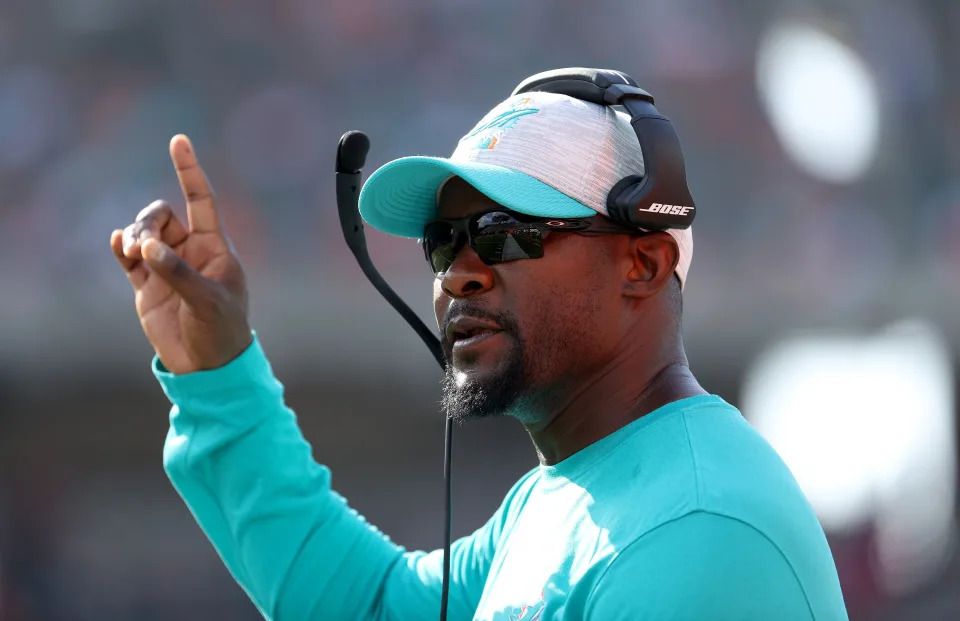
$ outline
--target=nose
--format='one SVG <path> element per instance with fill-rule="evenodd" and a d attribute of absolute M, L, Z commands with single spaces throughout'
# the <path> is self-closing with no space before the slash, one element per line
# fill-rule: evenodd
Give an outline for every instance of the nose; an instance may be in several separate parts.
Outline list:
<path fill-rule="evenodd" d="M 442 291 L 451 297 L 465 297 L 482 293 L 491 289 L 494 281 L 494 276 L 490 266 L 486 265 L 469 245 L 465 245 L 457 254 L 448 269 L 438 277 Z"/>

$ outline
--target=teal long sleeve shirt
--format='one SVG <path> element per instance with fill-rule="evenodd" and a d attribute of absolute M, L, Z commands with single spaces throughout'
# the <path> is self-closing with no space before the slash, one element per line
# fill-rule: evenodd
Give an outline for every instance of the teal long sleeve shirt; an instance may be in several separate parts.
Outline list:
<path fill-rule="evenodd" d="M 734 408 L 715 396 L 699 396 L 671 403 L 643 417 L 559 463 L 531 470 L 514 485 L 495 514 L 477 532 L 453 542 L 449 621 L 665 620 L 724 619 L 830 620 L 847 619 L 835 566 L 820 525 L 784 463 Z M 155 360 L 154 371 L 173 405 L 163 462 L 169 477 L 228 568 L 264 616 L 270 619 L 409 621 L 438 619 L 443 552 L 407 552 L 369 524 L 331 488 L 329 470 L 315 461 L 257 339 L 246 352 L 223 368 L 180 376 L 170 374 Z"/>

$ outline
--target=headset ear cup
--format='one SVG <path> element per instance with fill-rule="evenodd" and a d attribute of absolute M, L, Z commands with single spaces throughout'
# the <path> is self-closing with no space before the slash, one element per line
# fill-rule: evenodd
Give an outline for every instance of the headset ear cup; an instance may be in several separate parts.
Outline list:
<path fill-rule="evenodd" d="M 644 177 L 640 175 L 630 175 L 617 182 L 611 189 L 608 194 L 606 202 L 608 217 L 618 223 L 630 226 L 638 227 L 634 206 L 627 206 L 623 200 L 619 200 L 628 190 L 633 188 L 640 184 L 644 181 Z"/>
<path fill-rule="evenodd" d="M 567 68 L 541 73 L 526 79 L 514 91 L 513 95 L 531 91 L 552 92 L 595 104 L 607 106 L 621 105 L 628 113 L 643 156 L 645 174 L 628 176 L 617 182 L 607 194 L 607 214 L 613 220 L 625 226 L 647 230 L 687 229 L 696 215 L 696 208 L 688 186 L 682 150 L 673 124 L 656 109 L 652 95 L 637 86 L 633 79 L 617 71 L 585 68 Z"/>

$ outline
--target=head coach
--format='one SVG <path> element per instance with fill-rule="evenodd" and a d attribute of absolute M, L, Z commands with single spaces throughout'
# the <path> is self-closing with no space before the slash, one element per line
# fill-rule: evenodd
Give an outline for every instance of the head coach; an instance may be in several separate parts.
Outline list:
<path fill-rule="evenodd" d="M 611 197 L 625 179 L 643 180 L 647 163 L 629 116 L 610 107 L 560 93 L 517 89 L 463 137 L 450 158 L 407 157 L 388 163 L 371 175 L 359 198 L 365 221 L 386 233 L 421 239 L 434 279 L 434 305 L 446 361 L 442 403 L 449 418 L 512 415 L 525 425 L 541 463 L 516 483 L 484 526 L 452 544 L 448 618 L 459 620 L 830 620 L 847 618 L 834 562 L 820 525 L 786 466 L 734 407 L 701 387 L 688 367 L 681 336 L 682 293 L 693 258 L 690 226 L 646 228 L 613 211 Z M 173 405 L 163 456 L 166 472 L 228 568 L 264 616 L 271 619 L 434 620 L 440 605 L 443 552 L 407 552 L 367 523 L 331 487 L 329 470 L 315 461 L 247 318 L 247 292 L 242 269 L 220 222 L 210 187 L 186 136 L 172 139 L 169 150 L 187 203 L 188 223 L 182 223 L 162 200 L 149 205 L 128 228 L 112 232 L 111 247 L 135 289 L 137 314 L 156 355 L 152 368 Z M 645 210 L 684 218 L 693 205 L 655 203 Z"/>

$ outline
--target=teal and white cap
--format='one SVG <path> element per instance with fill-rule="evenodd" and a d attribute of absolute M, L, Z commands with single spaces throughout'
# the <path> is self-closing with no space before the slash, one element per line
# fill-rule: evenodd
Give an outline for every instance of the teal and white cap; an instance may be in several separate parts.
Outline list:
<path fill-rule="evenodd" d="M 359 200 L 361 216 L 372 226 L 386 233 L 413 238 L 421 237 L 426 224 L 435 217 L 440 189 L 448 179 L 459 176 L 497 203 L 517 212 L 541 217 L 580 218 L 601 214 L 607 215 L 606 200 L 610 189 L 625 176 L 643 174 L 644 164 L 638 140 L 627 115 L 611 108 L 554 93 L 530 92 L 511 97 L 497 105 L 462 139 L 450 158 L 415 156 L 393 160 L 374 172 L 363 187 Z M 678 242 L 680 257 L 676 272 L 682 284 L 686 281 L 693 251 L 692 232 L 690 228 L 667 230 Z"/>

